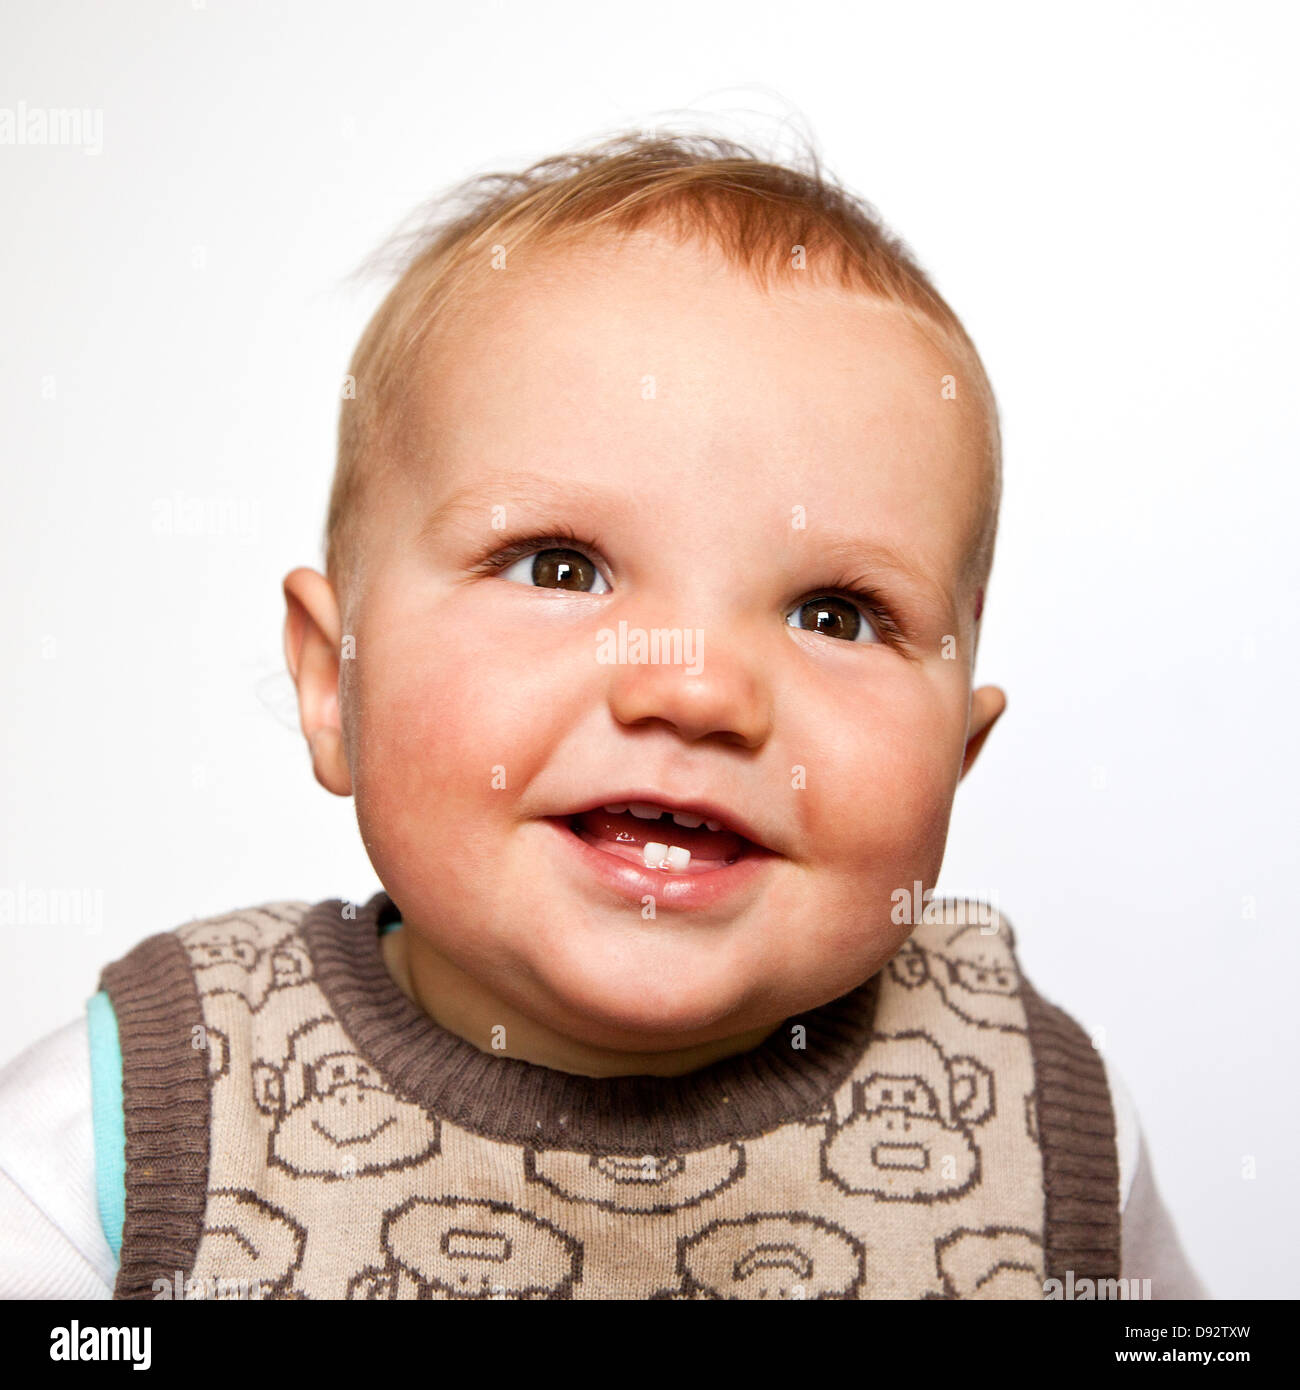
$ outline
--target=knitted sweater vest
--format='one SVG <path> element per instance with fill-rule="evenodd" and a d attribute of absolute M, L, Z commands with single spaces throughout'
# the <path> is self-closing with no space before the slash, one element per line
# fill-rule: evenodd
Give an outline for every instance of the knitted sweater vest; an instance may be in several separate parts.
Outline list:
<path fill-rule="evenodd" d="M 498 1055 L 440 1028 L 401 992 L 385 968 L 378 940 L 401 917 L 383 892 L 362 907 L 340 901 L 274 903 L 200 921 L 149 938 L 102 973 L 121 1041 L 126 1208 L 115 1298 L 152 1298 L 182 1275 L 188 1297 L 512 1299 L 1043 1298 L 1045 1280 L 1118 1279 L 1120 1211 L 1113 1111 L 1101 1059 L 1078 1024 L 1039 996 L 1018 969 L 1010 925 L 982 904 L 934 903 L 901 952 L 860 988 L 783 1024 L 758 1048 L 681 1077 L 586 1078 Z"/>

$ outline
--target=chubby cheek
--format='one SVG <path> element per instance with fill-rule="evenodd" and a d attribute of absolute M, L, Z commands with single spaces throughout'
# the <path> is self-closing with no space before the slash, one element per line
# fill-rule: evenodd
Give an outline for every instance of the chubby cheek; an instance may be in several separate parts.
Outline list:
<path fill-rule="evenodd" d="M 492 814 L 531 771 L 526 765 L 529 725 L 536 712 L 497 642 L 462 625 L 434 622 L 433 615 L 390 610 L 387 619 L 374 619 L 357 633 L 358 666 L 354 673 L 356 704 L 353 786 L 359 826 L 376 870 L 399 904 L 403 892 L 411 902 L 445 897 L 458 879 L 484 871 L 492 851 L 487 832 Z"/>
<path fill-rule="evenodd" d="M 814 750 L 807 791 L 795 794 L 804 809 L 800 826 L 828 893 L 843 900 L 844 920 L 889 920 L 890 894 L 918 879 L 931 888 L 941 865 L 964 736 L 965 690 L 950 672 L 911 667 L 889 674 L 805 725 L 826 732 Z"/>

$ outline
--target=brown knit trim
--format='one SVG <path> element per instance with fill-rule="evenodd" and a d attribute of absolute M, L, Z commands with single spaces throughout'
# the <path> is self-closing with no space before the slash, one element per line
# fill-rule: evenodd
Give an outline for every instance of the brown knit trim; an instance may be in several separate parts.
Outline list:
<path fill-rule="evenodd" d="M 1046 1277 L 1065 1281 L 1069 1270 L 1075 1279 L 1119 1279 L 1121 1264 L 1121 1225 L 1118 1158 L 1113 1108 L 1101 1056 L 1078 1023 L 1062 1010 L 1044 1000 L 1022 975 L 1021 986 L 1034 1064 L 1037 1125 L 1042 1156 L 1045 1203 L 1044 1234 Z"/>
<path fill-rule="evenodd" d="M 329 899 L 309 909 L 301 928 L 320 986 L 345 1030 L 398 1094 L 476 1134 L 510 1142 L 586 1152 L 664 1155 L 754 1136 L 821 1111 L 850 1073 L 870 1038 L 879 986 L 878 974 L 843 997 L 785 1022 L 757 1048 L 681 1077 L 639 1076 L 591 1078 L 485 1052 L 435 1023 L 402 993 L 390 976 L 378 948 L 381 928 L 401 914 L 382 891 L 346 920 L 343 900 Z M 804 1024 L 806 1048 L 791 1046 L 793 1025 Z"/>
<path fill-rule="evenodd" d="M 209 1154 L 210 1090 L 206 1050 L 193 1047 L 194 1029 L 204 1021 L 188 955 L 175 933 L 163 933 L 147 939 L 101 973 L 100 988 L 107 991 L 115 1013 L 122 1057 L 122 1086 L 125 1135 L 125 1212 L 119 1269 L 113 1295 L 115 1299 L 148 1299 L 154 1296 L 153 1282 L 161 1277 L 171 1285 L 178 1269 L 188 1277 L 197 1252 L 206 1204 Z"/>

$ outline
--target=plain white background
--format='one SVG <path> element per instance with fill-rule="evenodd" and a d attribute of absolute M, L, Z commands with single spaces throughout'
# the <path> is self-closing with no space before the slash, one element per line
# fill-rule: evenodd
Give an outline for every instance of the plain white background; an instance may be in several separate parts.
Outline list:
<path fill-rule="evenodd" d="M 813 134 L 828 166 L 907 240 L 972 333 L 999 393 L 1005 428 L 1005 499 L 977 675 L 1006 689 L 1010 707 L 958 796 L 940 891 L 997 898 L 1036 986 L 1091 1030 L 1136 1097 L 1160 1183 L 1194 1263 L 1215 1297 L 1300 1295 L 1290 1239 L 1300 1225 L 1295 1108 L 1297 526 L 1295 29 L 1287 5 L 711 4 L 264 4 L 160 0 L 110 6 L 34 3 L 4 6 L 0 109 L 76 108 L 99 114 L 101 147 L 0 144 L 0 416 L 3 420 L 3 613 L 0 1060 L 79 1013 L 108 959 L 187 918 L 272 899 L 365 898 L 377 888 L 351 809 L 312 780 L 281 655 L 281 577 L 302 562 L 318 566 L 341 379 L 355 339 L 386 286 L 346 278 L 416 205 L 471 173 L 515 168 L 621 129 L 684 118 L 779 149 L 784 121 Z M 23 906 L 62 890 L 88 893 L 87 923 L 38 926 Z"/>

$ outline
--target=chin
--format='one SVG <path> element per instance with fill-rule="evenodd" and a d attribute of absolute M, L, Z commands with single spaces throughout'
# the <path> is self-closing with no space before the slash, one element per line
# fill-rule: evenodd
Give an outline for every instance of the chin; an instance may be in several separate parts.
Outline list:
<path fill-rule="evenodd" d="M 736 1017 L 742 999 L 732 980 L 712 991 L 697 978 L 684 985 L 680 971 L 665 970 L 662 979 L 656 980 L 653 972 L 596 968 L 554 979 L 544 974 L 541 979 L 557 1010 L 556 1026 L 566 1034 L 591 1046 L 622 1048 L 631 1051 L 666 1051 L 700 1044 L 760 1027 L 761 1020 Z"/>

